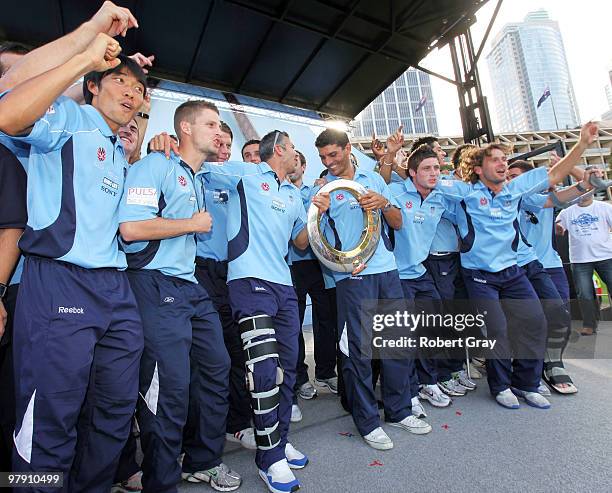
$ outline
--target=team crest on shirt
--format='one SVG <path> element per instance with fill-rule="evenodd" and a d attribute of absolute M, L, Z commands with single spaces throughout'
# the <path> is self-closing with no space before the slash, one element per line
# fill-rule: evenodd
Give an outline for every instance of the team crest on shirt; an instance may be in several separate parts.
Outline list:
<path fill-rule="evenodd" d="M 412 201 L 407 201 L 405 205 L 407 209 L 411 209 L 413 206 L 413 205 Z"/>
<path fill-rule="evenodd" d="M 229 198 L 229 190 L 217 189 L 216 188 L 213 192 L 213 201 L 214 203 L 225 204 L 228 202 Z"/>
<path fill-rule="evenodd" d="M 97 155 L 98 161 L 102 162 L 103 161 L 106 159 L 106 152 L 104 148 L 103 147 L 99 147 L 97 150 Z"/>
<path fill-rule="evenodd" d="M 268 183 L 264 182 L 262 182 L 261 185 L 262 190 L 266 192 L 269 191 L 270 187 Z"/>
<path fill-rule="evenodd" d="M 336 196 L 336 199 L 339 200 L 343 200 L 344 198 L 344 194 L 340 193 L 339 192 Z"/>
<path fill-rule="evenodd" d="M 180 175 L 178 178 L 178 181 L 181 186 L 186 187 L 187 185 L 187 180 L 184 176 Z"/>
<path fill-rule="evenodd" d="M 480 205 L 482 206 L 486 206 L 488 203 L 488 201 L 486 197 L 482 197 L 480 200 Z"/>

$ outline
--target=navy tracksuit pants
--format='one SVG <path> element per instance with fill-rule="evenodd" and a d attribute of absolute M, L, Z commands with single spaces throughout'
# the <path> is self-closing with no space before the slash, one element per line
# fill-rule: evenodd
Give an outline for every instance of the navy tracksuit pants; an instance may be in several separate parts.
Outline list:
<path fill-rule="evenodd" d="M 442 256 L 438 256 L 430 255 L 423 264 L 433 279 L 434 283 L 442 301 L 444 308 L 449 312 L 453 312 L 455 308 L 454 300 L 467 300 L 468 296 L 462 276 L 460 274 L 460 254 L 457 252 Z M 462 369 L 464 360 L 455 358 L 444 359 L 441 358 L 437 360 L 438 381 L 446 381 L 450 379 L 452 373 Z"/>
<path fill-rule="evenodd" d="M 267 315 L 273 319 L 280 363 L 284 372 L 283 381 L 280 387 L 280 399 L 279 406 L 266 414 L 253 414 L 253 421 L 256 430 L 261 431 L 277 423 L 281 439 L 279 445 L 269 450 L 257 449 L 255 461 L 260 470 L 266 471 L 273 464 L 285 458 L 285 448 L 289 428 L 298 353 L 298 334 L 300 330 L 296 295 L 293 286 L 288 286 L 253 278 L 231 280 L 228 285 L 231 307 L 236 321 L 258 315 Z M 255 392 L 262 392 L 271 390 L 276 386 L 277 362 L 275 358 L 268 358 L 254 364 L 253 373 Z"/>
<path fill-rule="evenodd" d="M 565 321 L 565 329 L 559 326 L 557 330 L 549 325 L 548 335 L 547 348 L 552 350 L 553 354 L 559 353 L 560 358 L 564 350 L 568 345 L 571 329 L 571 316 L 569 303 L 570 293 L 568 280 L 563 266 L 557 268 L 546 268 L 544 270 L 549 276 L 564 304 L 566 318 Z"/>
<path fill-rule="evenodd" d="M 9 285 L 5 298 L 2 300 L 7 313 L 7 320 L 4 334 L 0 339 L 0 460 L 0 471 L 12 471 L 12 455 L 14 447 L 13 442 L 13 432 L 15 428 L 15 396 L 12 345 L 13 322 L 17 295 L 19 284 Z"/>
<path fill-rule="evenodd" d="M 144 349 L 140 366 L 140 395 L 137 410 L 144 456 L 142 465 L 144 490 L 157 493 L 177 491 L 181 470 L 177 460 L 181 452 L 181 444 L 185 454 L 182 466 L 184 472 L 192 472 L 211 468 L 220 464 L 225 438 L 226 420 L 228 409 L 228 385 L 230 361 L 224 344 L 222 331 L 218 316 L 203 286 L 151 270 L 128 271 L 129 279 L 141 312 L 144 332 Z"/>
<path fill-rule="evenodd" d="M 300 328 L 303 324 L 306 306 L 306 295 L 310 296 L 312 303 L 312 318 L 314 345 L 315 377 L 319 379 L 327 379 L 336 376 L 335 368 L 336 364 L 336 324 L 335 311 L 328 293 L 325 287 L 320 265 L 317 260 L 304 260 L 295 262 L 290 266 L 292 277 L 298 300 Z M 305 346 L 303 334 L 300 329 L 299 338 L 299 350 L 296 380 L 296 389 L 309 380 L 308 367 L 305 361 Z"/>
<path fill-rule="evenodd" d="M 339 326 L 340 332 L 340 349 L 342 353 L 342 369 L 347 402 L 357 429 L 363 437 L 381 425 L 377 402 L 373 388 L 371 359 L 362 353 L 362 337 L 371 340 L 372 326 L 361 326 L 361 308 L 366 300 L 395 300 L 404 298 L 397 270 L 382 273 L 350 277 L 337 282 L 336 287 Z M 382 374 L 381 382 L 385 419 L 391 422 L 398 422 L 411 414 L 410 378 L 414 360 L 407 358 L 397 359 L 387 358 L 381 360 Z"/>
<path fill-rule="evenodd" d="M 214 307 L 218 313 L 223 330 L 223 336 L 226 348 L 229 354 L 231 362 L 229 381 L 229 408 L 226 431 L 233 434 L 251 426 L 251 404 L 250 397 L 245 384 L 245 360 L 238 325 L 234 320 L 229 302 L 229 296 L 227 284 L 227 262 L 197 257 L 196 262 L 196 277 L 199 283 L 205 288 L 211 299 Z"/>
<path fill-rule="evenodd" d="M 142 326 L 135 299 L 125 274 L 114 269 L 85 269 L 72 264 L 29 256 L 25 261 L 16 308 L 13 340 L 17 414 L 13 468 L 21 472 L 60 471 L 64 473 L 63 491 L 109 492 L 118 460 L 128 435 L 138 393 L 138 369 L 143 346 Z M 59 491 L 55 488 L 31 488 L 30 491 Z"/>
<path fill-rule="evenodd" d="M 484 316 L 488 339 L 494 339 L 498 342 L 486 361 L 488 385 L 493 396 L 512 386 L 525 391 L 536 392 L 539 385 L 542 369 L 546 335 L 546 320 L 537 294 L 530 283 L 524 270 L 514 265 L 501 271 L 493 273 L 485 271 L 462 268 L 462 274 L 473 306 Z M 507 316 L 512 320 L 509 327 Z M 502 301 L 507 305 L 502 307 Z"/>

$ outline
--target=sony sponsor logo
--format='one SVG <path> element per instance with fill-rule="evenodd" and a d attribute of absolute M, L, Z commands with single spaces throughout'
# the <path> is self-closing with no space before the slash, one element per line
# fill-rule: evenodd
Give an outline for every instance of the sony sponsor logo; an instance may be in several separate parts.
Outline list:
<path fill-rule="evenodd" d="M 58 313 L 79 314 L 84 314 L 84 308 L 80 307 L 69 307 L 59 306 L 58 309 Z"/>

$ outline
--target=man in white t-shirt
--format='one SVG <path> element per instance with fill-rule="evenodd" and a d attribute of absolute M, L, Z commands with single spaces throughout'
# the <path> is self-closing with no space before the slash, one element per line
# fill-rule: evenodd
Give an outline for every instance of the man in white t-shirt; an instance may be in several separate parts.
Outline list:
<path fill-rule="evenodd" d="M 579 203 L 561 211 L 556 220 L 557 225 L 561 230 L 561 234 L 567 230 L 569 235 L 569 254 L 575 286 L 583 317 L 583 324 L 582 335 L 593 335 L 597 329 L 597 315 L 592 278 L 594 270 L 602 280 L 611 290 L 612 286 L 612 237 L 610 233 L 612 226 L 612 204 L 595 200 L 590 195 L 582 199 Z"/>

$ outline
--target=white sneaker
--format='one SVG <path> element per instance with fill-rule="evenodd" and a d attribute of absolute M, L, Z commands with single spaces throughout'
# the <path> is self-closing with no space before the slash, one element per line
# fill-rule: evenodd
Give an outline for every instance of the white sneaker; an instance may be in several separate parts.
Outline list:
<path fill-rule="evenodd" d="M 426 434 L 432 431 L 432 427 L 424 421 L 412 415 L 410 415 L 399 422 L 392 422 L 388 423 L 389 425 L 401 428 L 411 433 L 419 435 Z"/>
<path fill-rule="evenodd" d="M 237 432 L 233 434 L 229 433 L 226 433 L 226 440 L 230 442 L 239 443 L 245 448 L 253 450 L 257 449 L 254 432 L 253 428 L 249 427 Z"/>
<path fill-rule="evenodd" d="M 536 408 L 543 409 L 549 409 L 551 406 L 549 401 L 544 397 L 540 394 L 536 392 L 528 392 L 512 387 L 511 390 L 513 394 L 524 399 L 528 405 Z"/>
<path fill-rule="evenodd" d="M 437 383 L 438 387 L 446 394 L 450 396 L 464 396 L 467 391 L 456 379 L 450 378 L 449 380 L 440 382 Z"/>
<path fill-rule="evenodd" d="M 387 450 L 393 448 L 393 442 L 381 427 L 378 427 L 368 434 L 363 437 L 364 441 L 371 447 L 378 450 Z"/>
<path fill-rule="evenodd" d="M 300 422 L 303 418 L 303 416 L 300 408 L 297 404 L 293 404 L 291 410 L 291 414 L 290 421 L 293 422 Z"/>
<path fill-rule="evenodd" d="M 289 466 L 285 458 L 269 466 L 268 471 L 259 470 L 259 474 L 261 478 L 266 484 L 269 491 L 273 493 L 290 493 L 296 491 L 300 488 L 300 484 L 289 467 Z"/>
<path fill-rule="evenodd" d="M 542 379 L 541 381 L 537 391 L 541 395 L 547 397 L 551 396 L 551 392 L 549 388 Z"/>
<path fill-rule="evenodd" d="M 468 391 L 472 391 L 476 389 L 477 385 L 468 377 L 466 370 L 460 370 L 460 371 L 452 373 L 452 377 L 463 387 Z"/>
<path fill-rule="evenodd" d="M 503 391 L 498 393 L 495 397 L 497 403 L 506 408 L 511 409 L 518 409 L 520 406 L 519 402 L 517 398 L 510 389 L 506 389 Z"/>
<path fill-rule="evenodd" d="M 437 385 L 433 384 L 434 385 L 422 385 L 419 392 L 419 397 L 428 401 L 432 406 L 437 407 L 449 407 L 452 403 L 452 399 L 442 392 Z"/>
<path fill-rule="evenodd" d="M 302 469 L 308 464 L 309 460 L 307 456 L 293 447 L 292 443 L 287 443 L 285 447 L 285 454 L 288 464 L 291 469 Z"/>
<path fill-rule="evenodd" d="M 416 396 L 411 399 L 412 415 L 420 419 L 426 418 L 427 416 L 423 407 L 420 401 L 419 400 L 418 396 Z"/>

